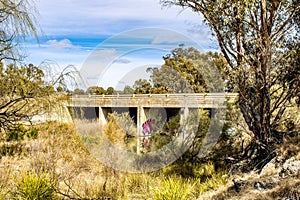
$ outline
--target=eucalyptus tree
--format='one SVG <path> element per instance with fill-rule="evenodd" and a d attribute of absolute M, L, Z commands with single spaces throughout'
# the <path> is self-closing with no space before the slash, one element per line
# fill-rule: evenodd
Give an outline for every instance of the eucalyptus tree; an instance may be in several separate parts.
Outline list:
<path fill-rule="evenodd" d="M 35 17 L 36 11 L 34 6 L 34 2 L 29 0 L 0 0 L 0 61 L 6 60 L 7 61 L 21 61 L 24 57 L 23 52 L 21 52 L 20 43 L 26 40 L 26 37 L 31 37 L 38 38 L 38 25 Z"/>
<path fill-rule="evenodd" d="M 19 66 L 11 64 L 12 65 L 5 66 L 0 62 L 0 131 L 9 129 L 13 125 L 22 121 L 30 121 L 33 116 L 37 114 L 41 114 L 41 111 L 47 111 L 52 102 L 56 100 L 51 101 L 51 95 L 55 93 L 54 87 L 44 82 L 44 74 L 42 70 L 35 66 L 31 64 L 27 66 Z"/>
<path fill-rule="evenodd" d="M 150 82 L 148 80 L 144 79 L 140 79 L 136 80 L 133 86 L 134 92 L 136 94 L 147 94 L 151 93 L 151 91 L 152 87 Z"/>
<path fill-rule="evenodd" d="M 106 93 L 105 89 L 103 87 L 95 86 L 91 86 L 87 89 L 86 93 L 88 94 L 95 95 L 101 95 Z"/>
<path fill-rule="evenodd" d="M 269 157 L 274 142 L 276 138 L 276 130 L 279 124 L 281 118 L 287 107 L 294 98 L 299 96 L 300 89 L 300 81 L 299 58 L 299 36 L 297 33 L 297 20 L 299 17 L 300 2 L 296 0 L 192 0 L 161 0 L 161 4 L 165 6 L 179 6 L 190 9 L 195 12 L 200 14 L 211 30 L 218 42 L 219 48 L 228 64 L 224 66 L 224 71 L 227 71 L 231 80 L 237 87 L 239 94 L 239 99 L 238 103 L 241 111 L 246 122 L 253 135 L 253 140 L 249 149 L 249 155 L 257 156 L 256 158 Z"/>
<path fill-rule="evenodd" d="M 172 50 L 171 53 L 163 57 L 165 63 L 159 68 L 148 68 L 147 72 L 151 73 L 150 79 L 153 84 L 153 88 L 151 93 L 192 93 L 215 92 L 219 92 L 224 90 L 223 84 L 223 80 L 217 68 L 220 62 L 216 62 L 222 57 L 216 53 L 201 53 L 196 49 L 192 47 L 184 48 L 184 45 L 179 45 L 179 47 Z"/>

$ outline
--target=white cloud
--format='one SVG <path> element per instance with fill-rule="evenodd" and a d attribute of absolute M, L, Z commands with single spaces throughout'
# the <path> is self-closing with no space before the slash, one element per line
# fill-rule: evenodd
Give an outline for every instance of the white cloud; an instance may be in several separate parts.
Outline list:
<path fill-rule="evenodd" d="M 45 43 L 51 46 L 50 47 L 58 49 L 75 49 L 77 48 L 78 50 L 79 46 L 77 46 L 73 45 L 71 41 L 68 39 L 64 39 L 60 40 L 49 40 Z"/>
<path fill-rule="evenodd" d="M 157 36 L 152 40 L 152 44 L 169 44 L 180 43 L 184 43 L 188 41 L 187 38 L 184 37 L 176 34 L 177 35 L 161 35 Z"/>
<path fill-rule="evenodd" d="M 127 64 L 131 63 L 132 62 L 128 59 L 124 58 L 120 58 L 113 61 L 113 63 Z"/>
<path fill-rule="evenodd" d="M 110 35 L 131 29 L 149 27 L 156 27 L 167 28 L 175 30 L 185 31 L 186 27 L 185 20 L 194 22 L 201 21 L 201 17 L 189 9 L 183 10 L 179 7 L 162 8 L 158 0 L 108 0 L 104 1 L 100 0 L 90 0 L 86 1 L 80 0 L 50 0 L 40 0 L 38 4 L 38 9 L 40 13 L 40 23 L 46 34 L 54 35 L 59 34 L 90 34 L 88 35 L 106 34 Z"/>
<path fill-rule="evenodd" d="M 87 79 L 91 79 L 92 84 L 96 84 L 94 79 L 90 78 L 102 75 L 109 65 L 118 70 L 125 68 L 130 68 L 136 61 L 132 58 L 126 60 L 121 57 L 124 53 L 141 48 L 149 47 L 141 42 L 145 41 L 152 42 L 151 47 L 156 47 L 160 49 L 167 50 L 175 43 L 180 43 L 188 40 L 185 38 L 190 38 L 201 44 L 202 39 L 205 43 L 202 46 L 206 45 L 207 40 L 202 33 L 197 30 L 196 24 L 202 21 L 201 16 L 188 9 L 183 10 L 179 7 L 162 8 L 158 0 L 62 0 L 40 0 L 36 2 L 39 13 L 38 19 L 46 38 L 50 39 L 38 47 L 29 47 L 31 55 L 28 59 L 37 62 L 44 59 L 50 59 L 56 61 L 61 65 L 70 64 L 74 64 L 82 67 L 81 71 L 85 74 Z M 182 33 L 182 38 L 177 36 L 171 37 L 167 34 L 142 30 L 134 35 L 130 35 L 127 41 L 129 45 L 123 48 L 117 39 L 115 44 L 113 42 L 103 49 L 94 49 L 96 45 L 88 39 L 96 40 L 100 42 L 105 38 L 129 31 L 148 27 L 161 29 L 162 32 L 169 30 Z M 108 81 L 118 78 L 114 72 L 112 77 L 108 76 Z M 145 64 L 148 60 L 143 60 L 141 63 Z M 194 31 L 188 30 L 192 28 Z"/>

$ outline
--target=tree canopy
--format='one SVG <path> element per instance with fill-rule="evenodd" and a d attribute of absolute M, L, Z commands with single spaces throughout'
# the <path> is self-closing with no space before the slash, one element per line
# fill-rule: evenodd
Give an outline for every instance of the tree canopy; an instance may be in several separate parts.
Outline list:
<path fill-rule="evenodd" d="M 218 69 L 218 65 L 221 65 L 220 58 L 222 61 L 222 56 L 216 53 L 201 53 L 193 47 L 185 48 L 183 44 L 177 48 L 173 49 L 170 54 L 163 57 L 165 63 L 159 68 L 153 68 L 149 67 L 147 71 L 150 75 L 150 80 L 136 80 L 134 87 L 136 93 L 189 93 L 214 92 L 219 92 L 224 90 L 224 82 Z"/>
<path fill-rule="evenodd" d="M 201 14 L 217 39 L 220 49 L 228 64 L 223 70 L 227 72 L 230 79 L 238 88 L 239 96 L 239 106 L 249 128 L 254 134 L 252 146 L 260 153 L 266 154 L 270 152 L 270 145 L 274 140 L 276 136 L 274 134 L 280 120 L 287 107 L 292 100 L 299 95 L 300 90 L 299 49 L 299 36 L 297 33 L 300 5 L 299 1 L 293 0 L 276 1 L 262 0 L 185 0 L 161 0 L 162 5 L 168 6 L 175 5 L 190 9 Z"/>
<path fill-rule="evenodd" d="M 87 89 L 86 93 L 88 94 L 95 95 L 101 95 L 106 93 L 105 89 L 103 87 L 95 86 L 91 86 Z M 76 93 L 75 90 L 74 92 Z"/>
<path fill-rule="evenodd" d="M 0 13 L 0 61 L 5 60 L 15 61 L 19 61 L 23 59 L 24 55 L 20 51 L 20 47 L 19 49 L 20 42 L 24 41 L 26 37 L 31 36 L 38 38 L 37 34 L 38 30 L 37 28 L 38 26 L 34 14 L 36 12 L 32 1 L 28 0 L 0 0 L 0 8 L 1 6 Z"/>
<path fill-rule="evenodd" d="M 23 120 L 24 121 L 30 121 L 31 117 L 37 114 L 39 114 L 48 107 L 51 101 L 50 95 L 55 92 L 53 87 L 44 82 L 44 74 L 42 70 L 35 66 L 31 64 L 27 66 L 20 66 L 12 65 L 4 66 L 1 62 L 0 64 L 0 129 L 4 129 L 8 128 L 13 124 Z"/>

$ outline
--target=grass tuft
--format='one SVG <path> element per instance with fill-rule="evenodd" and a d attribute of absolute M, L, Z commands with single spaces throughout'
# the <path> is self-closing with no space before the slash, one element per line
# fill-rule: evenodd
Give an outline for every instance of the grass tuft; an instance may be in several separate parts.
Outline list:
<path fill-rule="evenodd" d="M 31 172 L 29 172 L 22 176 L 20 180 L 17 181 L 17 189 L 14 195 L 16 199 L 36 200 L 43 199 L 54 199 L 55 197 L 55 193 L 54 189 L 55 185 L 55 181 L 51 180 L 49 176 L 45 173 L 38 175 Z"/>
<path fill-rule="evenodd" d="M 162 181 L 160 187 L 154 190 L 154 200 L 170 200 L 174 199 L 179 200 L 183 200 L 192 199 L 192 192 L 195 185 L 195 183 L 194 183 L 189 180 L 185 180 L 181 178 L 177 177 L 173 178 L 169 178 L 165 180 Z"/>

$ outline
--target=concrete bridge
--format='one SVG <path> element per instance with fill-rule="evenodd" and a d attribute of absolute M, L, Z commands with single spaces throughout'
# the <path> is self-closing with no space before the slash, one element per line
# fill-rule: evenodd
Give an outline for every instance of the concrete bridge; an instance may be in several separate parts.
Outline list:
<path fill-rule="evenodd" d="M 134 120 L 137 126 L 137 135 L 142 138 L 142 125 L 149 117 L 149 109 L 162 109 L 165 111 L 167 118 L 171 117 L 177 114 L 180 114 L 180 122 L 184 121 L 187 117 L 190 109 L 197 109 L 202 108 L 209 109 L 226 108 L 226 101 L 233 100 L 238 95 L 235 93 L 183 93 L 181 94 L 141 94 L 119 95 L 73 95 L 68 102 L 68 106 L 76 110 L 83 110 L 85 117 L 92 119 L 98 119 L 101 126 L 106 125 L 108 113 L 116 112 L 120 113 L 125 112 L 129 112 L 130 115 Z M 138 138 L 138 147 L 140 142 Z"/>

